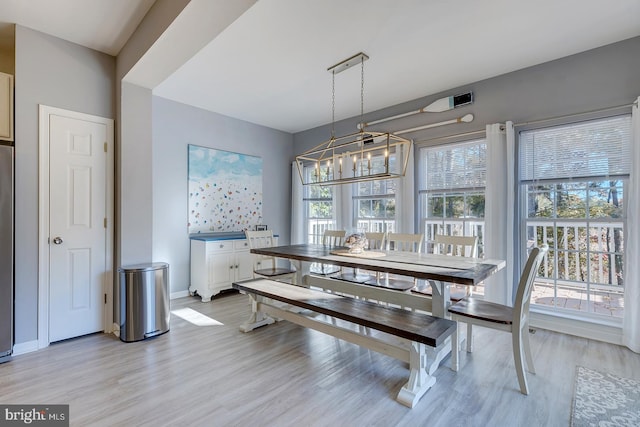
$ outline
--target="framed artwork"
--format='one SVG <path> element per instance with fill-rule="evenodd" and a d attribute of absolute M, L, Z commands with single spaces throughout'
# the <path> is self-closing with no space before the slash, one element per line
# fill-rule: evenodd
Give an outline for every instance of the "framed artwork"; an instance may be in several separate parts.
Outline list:
<path fill-rule="evenodd" d="M 193 145 L 188 145 L 188 230 L 189 234 L 240 231 L 251 229 L 262 222 L 262 158 L 248 155 Z"/>

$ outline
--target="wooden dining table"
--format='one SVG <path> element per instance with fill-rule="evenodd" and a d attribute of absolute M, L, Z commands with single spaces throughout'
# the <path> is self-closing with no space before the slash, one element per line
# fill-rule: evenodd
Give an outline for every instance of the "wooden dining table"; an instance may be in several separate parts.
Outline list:
<path fill-rule="evenodd" d="M 293 245 L 251 249 L 252 253 L 287 259 L 294 261 L 298 270 L 297 283 L 306 286 L 317 286 L 322 288 L 401 305 L 407 307 L 426 310 L 438 317 L 448 317 L 447 308 L 450 303 L 449 288 L 450 284 L 473 286 L 478 284 L 506 266 L 505 260 L 500 260 L 458 257 L 436 254 L 427 254 L 397 251 L 365 251 L 359 254 L 349 253 L 347 248 L 338 248 L 315 244 L 299 244 Z M 432 288 L 432 297 L 410 292 L 403 292 L 383 287 L 339 280 L 309 274 L 310 263 L 332 264 L 337 266 L 412 277 L 418 279 L 428 280 Z"/>
<path fill-rule="evenodd" d="M 451 303 L 449 289 L 450 284 L 472 286 L 477 285 L 504 267 L 507 263 L 503 260 L 471 258 L 436 254 L 423 254 L 399 251 L 365 251 L 359 254 L 350 252 L 344 247 L 333 247 L 317 244 L 299 244 L 273 247 L 251 248 L 251 253 L 291 260 L 297 267 L 296 285 L 319 288 L 323 290 L 356 297 L 369 301 L 375 301 L 385 306 L 394 306 L 429 313 L 434 317 L 449 318 L 447 308 Z M 421 280 L 427 280 L 432 289 L 431 295 L 407 290 L 401 290 L 361 283 L 347 281 L 310 273 L 312 263 L 330 264 L 345 268 L 351 268 L 412 277 Z M 444 344 L 436 348 L 427 347 L 427 360 L 426 372 L 431 375 L 437 370 L 441 361 L 451 352 L 450 336 Z M 255 322 L 250 328 L 260 326 L 262 322 Z"/>

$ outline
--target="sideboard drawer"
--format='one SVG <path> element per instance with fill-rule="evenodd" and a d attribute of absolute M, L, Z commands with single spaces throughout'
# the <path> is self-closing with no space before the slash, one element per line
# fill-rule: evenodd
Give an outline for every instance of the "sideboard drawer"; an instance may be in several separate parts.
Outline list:
<path fill-rule="evenodd" d="M 234 240 L 220 240 L 218 241 L 213 241 L 207 242 L 207 252 L 209 253 L 226 252 L 234 250 Z"/>
<path fill-rule="evenodd" d="M 235 240 L 234 243 L 234 248 L 237 250 L 245 249 L 249 249 L 249 245 L 247 240 Z"/>

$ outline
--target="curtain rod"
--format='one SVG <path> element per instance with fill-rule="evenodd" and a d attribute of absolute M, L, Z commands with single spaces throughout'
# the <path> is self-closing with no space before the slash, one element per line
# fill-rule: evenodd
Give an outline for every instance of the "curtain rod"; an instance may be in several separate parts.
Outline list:
<path fill-rule="evenodd" d="M 527 125 L 538 124 L 553 121 L 561 120 L 569 118 L 582 116 L 590 114 L 599 113 L 632 107 L 637 104 L 637 100 L 630 104 L 622 105 L 604 108 L 602 109 L 592 110 L 584 112 L 565 115 L 552 118 L 548 118 L 526 122 L 514 124 L 514 127 L 529 126 Z"/>
<path fill-rule="evenodd" d="M 450 139 L 461 137 L 470 136 L 479 134 L 483 134 L 487 131 L 484 129 L 480 130 L 479 130 L 462 133 L 451 135 L 442 136 L 423 140 L 415 141 L 416 145 L 430 142 L 435 141 Z"/>
<path fill-rule="evenodd" d="M 617 106 L 609 107 L 603 109 L 587 111 L 588 112 L 577 113 L 551 118 L 541 119 L 539 120 L 514 124 L 514 127 L 524 126 L 541 123 L 565 119 L 568 118 L 615 110 L 625 108 L 629 108 L 638 105 L 638 100 L 636 100 L 630 104 L 626 104 Z M 480 134 L 487 132 L 483 129 L 479 130 L 456 134 L 415 141 L 415 145 L 430 143 L 428 142 L 438 141 Z"/>

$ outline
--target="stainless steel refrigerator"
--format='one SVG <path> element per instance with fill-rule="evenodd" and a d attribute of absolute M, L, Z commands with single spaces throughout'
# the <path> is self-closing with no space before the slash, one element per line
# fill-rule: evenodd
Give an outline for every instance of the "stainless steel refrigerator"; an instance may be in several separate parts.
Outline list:
<path fill-rule="evenodd" d="M 0 363 L 8 361 L 11 356 L 13 347 L 14 295 L 14 150 L 13 143 L 0 140 Z"/>

